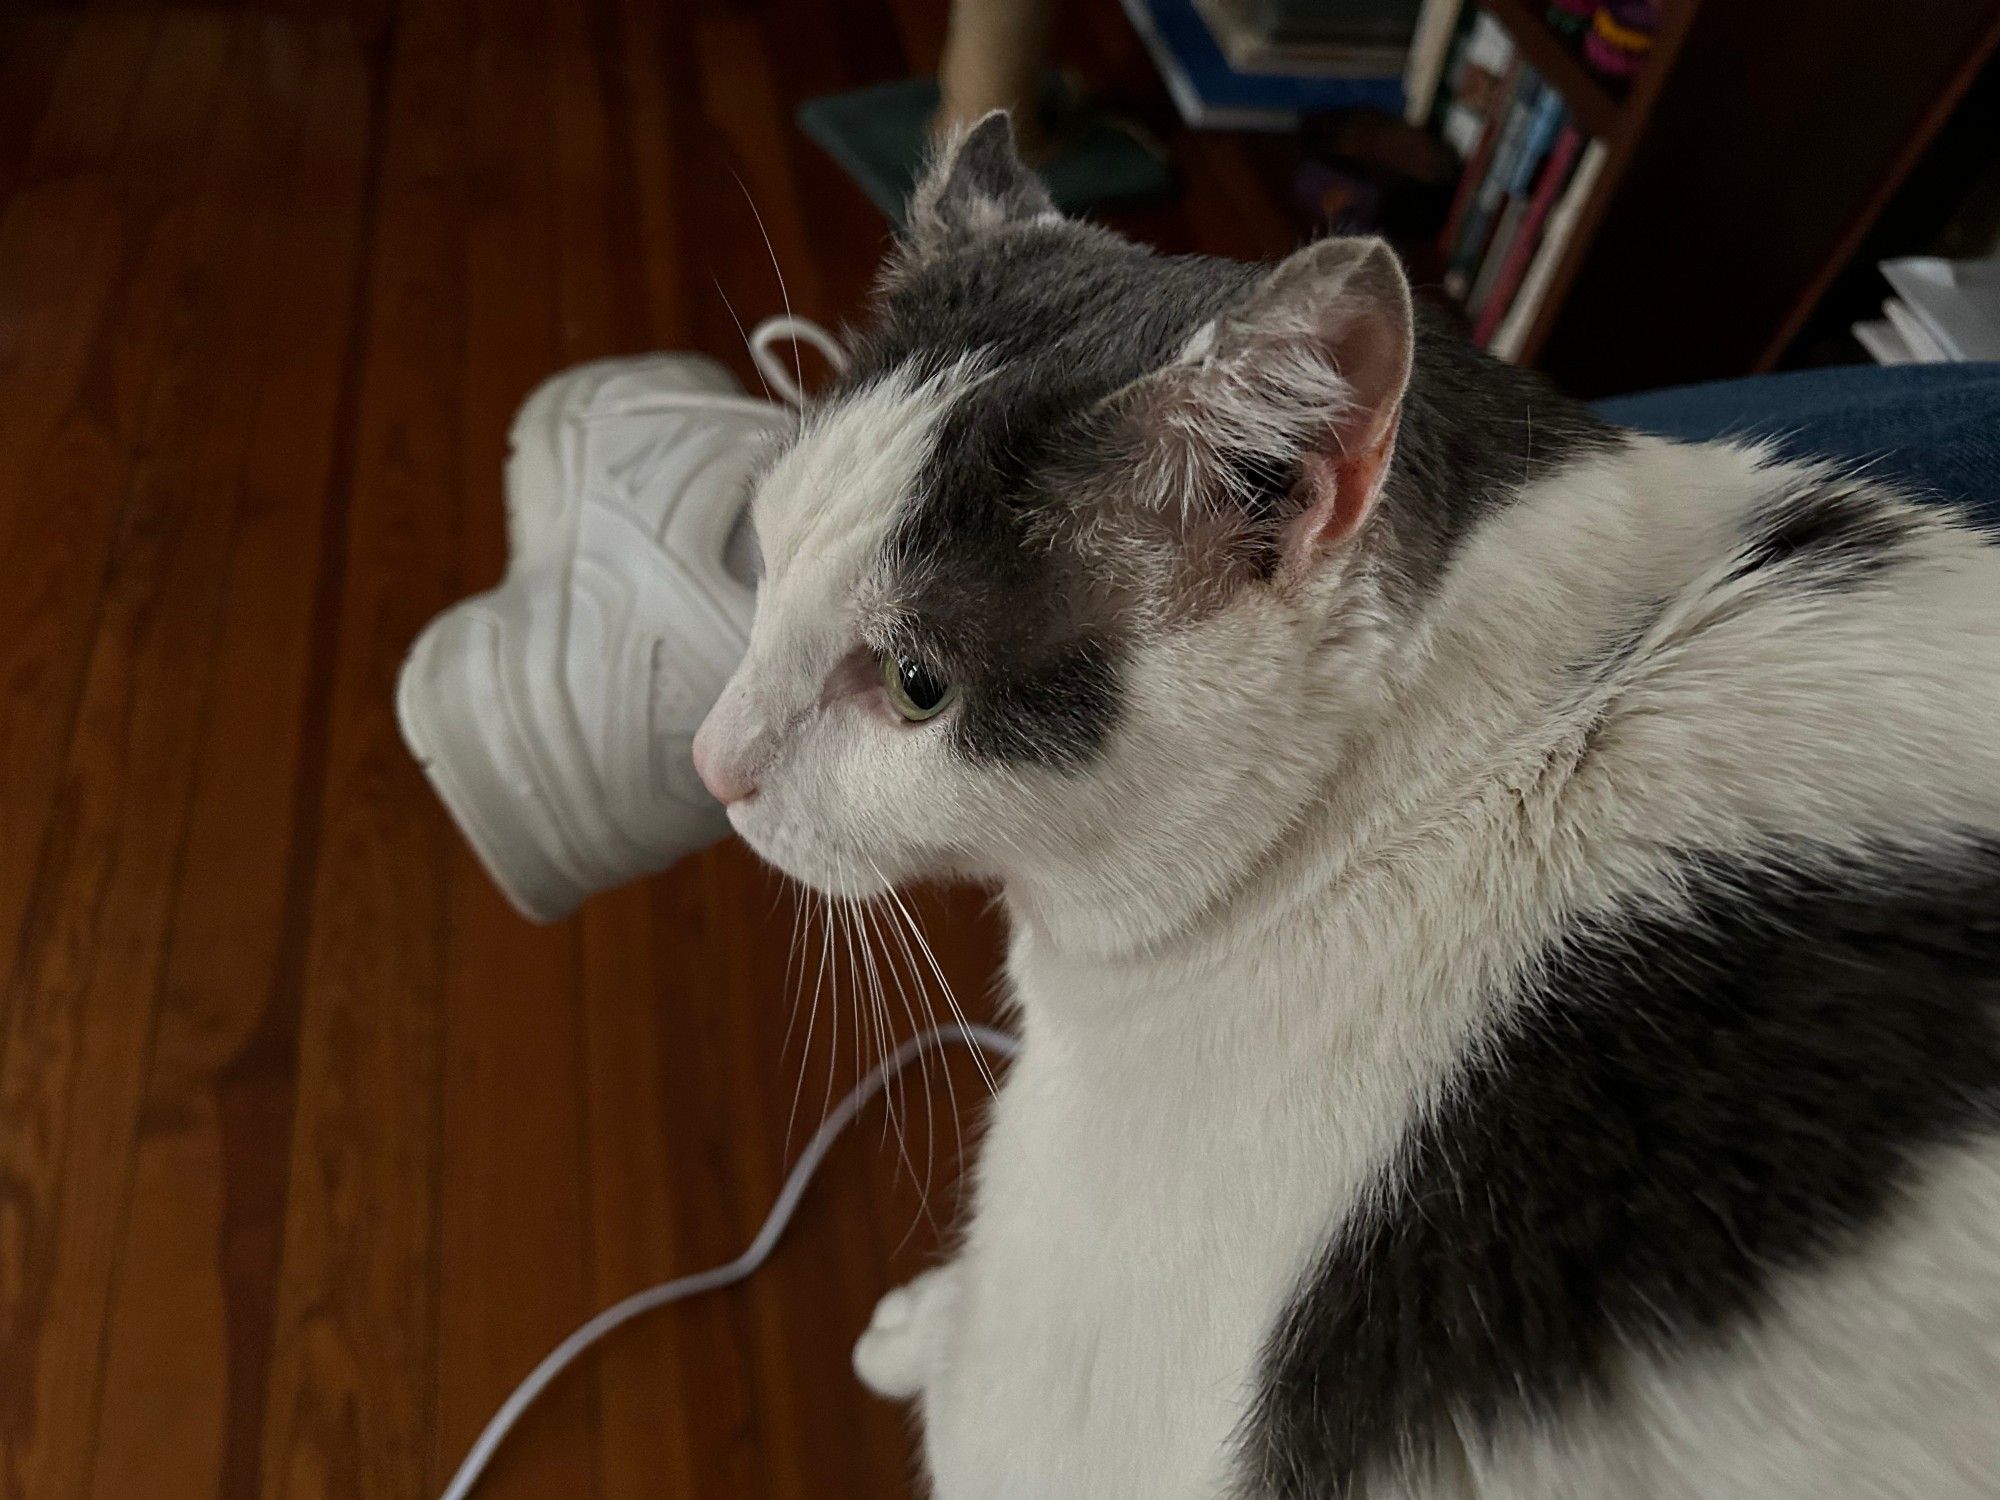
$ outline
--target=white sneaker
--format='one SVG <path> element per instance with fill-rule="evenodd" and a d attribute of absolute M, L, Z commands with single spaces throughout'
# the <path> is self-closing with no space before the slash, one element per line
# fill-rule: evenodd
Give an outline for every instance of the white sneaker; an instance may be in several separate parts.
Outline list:
<path fill-rule="evenodd" d="M 723 811 L 697 780 L 689 753 L 694 733 L 744 652 L 759 567 L 745 515 L 749 475 L 763 441 L 792 420 L 789 406 L 748 397 L 726 369 L 701 355 L 662 354 L 593 363 L 554 376 L 530 396 L 514 420 L 505 477 L 510 565 L 501 585 L 439 614 L 413 644 L 398 680 L 397 715 L 404 739 L 496 883 L 526 917 L 552 922 L 590 895 L 664 868 L 729 831 Z M 794 405 L 801 394 L 772 349 L 781 339 L 810 343 L 838 367 L 842 352 L 827 333 L 800 319 L 769 319 L 751 339 L 763 375 Z"/>

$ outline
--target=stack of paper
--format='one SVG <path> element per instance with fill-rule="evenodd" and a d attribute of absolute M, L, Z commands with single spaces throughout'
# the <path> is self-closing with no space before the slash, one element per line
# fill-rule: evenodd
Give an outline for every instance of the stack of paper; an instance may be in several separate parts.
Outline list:
<path fill-rule="evenodd" d="M 1881 269 L 1897 295 L 1883 302 L 1883 318 L 1854 324 L 1853 333 L 1879 365 L 2000 360 L 2000 258 L 1957 262 L 1931 257 L 1911 257 L 1882 262 Z"/>

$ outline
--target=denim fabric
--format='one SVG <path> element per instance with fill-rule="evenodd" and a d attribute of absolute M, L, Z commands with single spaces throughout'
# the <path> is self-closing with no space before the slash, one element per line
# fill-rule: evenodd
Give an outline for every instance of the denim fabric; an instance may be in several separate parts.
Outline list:
<path fill-rule="evenodd" d="M 1898 480 L 1923 494 L 1966 505 L 1987 524 L 2000 529 L 2000 363 L 1886 367 L 1864 366 L 1814 370 L 1691 386 L 1602 401 L 1594 408 L 1607 419 L 1664 436 L 1696 441 L 1739 435 L 1774 436 L 1789 454 L 1869 463 L 1872 472 Z"/>

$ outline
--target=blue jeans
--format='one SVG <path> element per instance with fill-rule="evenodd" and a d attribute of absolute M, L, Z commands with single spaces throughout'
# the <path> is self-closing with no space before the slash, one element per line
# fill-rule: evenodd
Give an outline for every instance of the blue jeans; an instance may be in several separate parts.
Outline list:
<path fill-rule="evenodd" d="M 1901 482 L 1920 494 L 1963 505 L 1986 525 L 2000 529 L 2000 363 L 1832 368 L 1704 384 L 1602 401 L 1594 408 L 1609 420 L 1668 437 L 1699 441 L 1742 434 L 1776 438 L 1787 455 L 1867 462 L 1872 473 Z"/>

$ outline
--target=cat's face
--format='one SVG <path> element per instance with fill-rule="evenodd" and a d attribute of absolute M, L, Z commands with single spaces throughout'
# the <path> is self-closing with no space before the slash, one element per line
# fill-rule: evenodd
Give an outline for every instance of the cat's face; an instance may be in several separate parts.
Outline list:
<path fill-rule="evenodd" d="M 752 508 L 766 568 L 748 653 L 700 735 L 696 757 L 751 847 L 797 879 L 837 894 L 868 894 L 918 877 L 951 876 L 1001 882 L 1025 916 L 1059 932 L 1110 923 L 1137 937 L 1190 910 L 1276 834 L 1325 773 L 1328 739 L 1372 692 L 1381 595 L 1359 540 L 1390 457 L 1410 354 L 1409 299 L 1392 256 L 1376 242 L 1325 242 L 1267 273 L 1225 262 L 1164 258 L 1053 213 L 996 115 L 949 152 L 925 182 L 848 377 L 808 415 L 760 484 Z"/>

